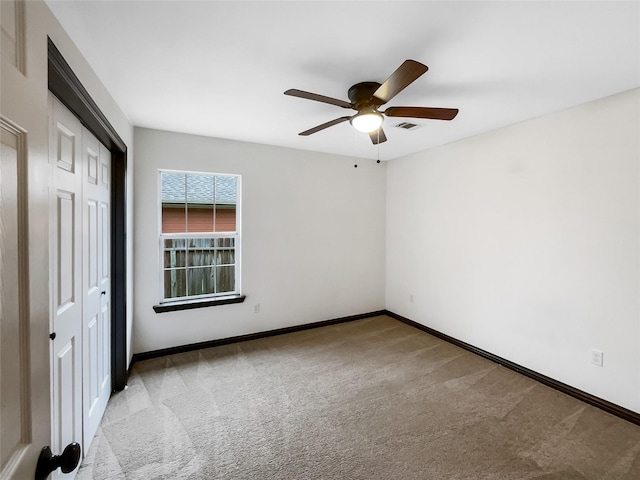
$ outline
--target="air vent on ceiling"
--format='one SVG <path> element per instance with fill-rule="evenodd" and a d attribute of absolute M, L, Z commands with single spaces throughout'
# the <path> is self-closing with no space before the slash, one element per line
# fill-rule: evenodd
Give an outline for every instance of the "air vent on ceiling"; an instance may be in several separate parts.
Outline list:
<path fill-rule="evenodd" d="M 402 122 L 396 125 L 395 126 L 395 127 L 400 128 L 407 130 L 411 130 L 419 128 L 421 126 L 416 124 L 408 122 Z"/>

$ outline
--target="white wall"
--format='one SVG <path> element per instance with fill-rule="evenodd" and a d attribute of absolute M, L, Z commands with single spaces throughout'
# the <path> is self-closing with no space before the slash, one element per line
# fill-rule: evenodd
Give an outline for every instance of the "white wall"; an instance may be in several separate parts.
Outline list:
<path fill-rule="evenodd" d="M 134 353 L 253 333 L 384 309 L 385 193 L 385 165 L 362 160 L 356 169 L 352 158 L 220 139 L 136 128 L 135 137 L 135 300 Z M 247 297 L 244 303 L 156 314 L 151 307 L 159 302 L 157 185 L 158 169 L 176 169 L 242 175 L 242 291 Z M 260 303 L 260 313 L 253 313 L 254 305 Z"/>
<path fill-rule="evenodd" d="M 627 408 L 640 413 L 639 223 L 640 88 L 390 162 L 387 169 L 387 215 L 386 308 L 444 333 Z M 590 348 L 604 350 L 604 367 L 590 364 Z"/>

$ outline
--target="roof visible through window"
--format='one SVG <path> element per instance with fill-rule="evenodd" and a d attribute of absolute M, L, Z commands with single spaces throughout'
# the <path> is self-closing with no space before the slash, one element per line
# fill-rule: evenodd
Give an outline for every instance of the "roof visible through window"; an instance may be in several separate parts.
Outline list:
<path fill-rule="evenodd" d="M 185 195 L 189 204 L 209 204 L 214 203 L 220 205 L 235 205 L 237 201 L 236 177 L 232 176 L 228 176 L 197 174 L 190 173 L 186 177 L 186 182 L 184 173 L 170 172 L 162 172 L 162 186 L 161 199 L 163 203 L 185 203 Z M 214 189 L 215 191 L 215 203 L 214 200 Z M 215 180 L 215 190 L 214 187 L 214 178 Z"/>

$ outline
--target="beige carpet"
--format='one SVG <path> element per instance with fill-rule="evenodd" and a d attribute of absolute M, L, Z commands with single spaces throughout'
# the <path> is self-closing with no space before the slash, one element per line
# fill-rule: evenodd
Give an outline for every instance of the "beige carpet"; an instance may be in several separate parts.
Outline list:
<path fill-rule="evenodd" d="M 77 480 L 154 479 L 227 479 L 231 480 L 358 479 L 439 479 L 640 480 L 640 428 L 386 316 L 368 319 L 135 363 L 128 389 L 113 396 L 92 447 L 79 472 Z"/>

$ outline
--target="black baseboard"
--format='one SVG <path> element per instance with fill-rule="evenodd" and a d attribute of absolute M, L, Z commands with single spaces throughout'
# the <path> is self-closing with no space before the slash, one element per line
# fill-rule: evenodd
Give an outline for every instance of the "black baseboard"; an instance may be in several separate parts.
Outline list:
<path fill-rule="evenodd" d="M 534 371 L 474 346 L 449 336 L 436 330 L 404 317 L 387 310 L 386 309 L 385 314 L 408 325 L 412 326 L 427 333 L 478 355 L 528 377 L 541 383 L 623 419 L 640 426 L 640 414 L 590 394 L 554 379 Z"/>
<path fill-rule="evenodd" d="M 141 353 L 134 354 L 132 358 L 130 368 L 132 367 L 135 362 L 181 353 L 246 341 L 280 335 L 337 324 L 388 314 L 385 310 L 372 312 L 316 322 L 277 329 L 261 332 L 196 343 Z"/>

